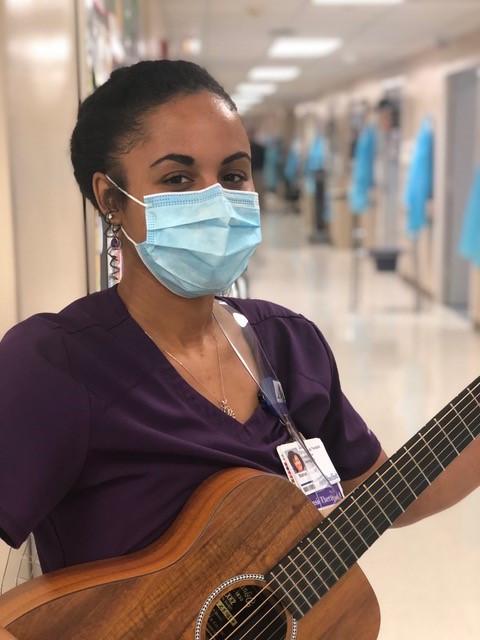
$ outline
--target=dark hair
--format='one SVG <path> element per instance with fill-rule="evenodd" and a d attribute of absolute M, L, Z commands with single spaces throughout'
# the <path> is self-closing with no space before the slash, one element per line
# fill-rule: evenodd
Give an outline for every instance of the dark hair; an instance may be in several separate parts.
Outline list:
<path fill-rule="evenodd" d="M 390 112 L 392 120 L 392 124 L 393 128 L 398 128 L 400 125 L 400 107 L 398 102 L 388 97 L 384 97 L 377 103 L 376 108 L 376 112 Z"/>
<path fill-rule="evenodd" d="M 143 117 L 150 110 L 181 94 L 185 95 L 208 91 L 222 98 L 232 110 L 236 111 L 236 105 L 219 83 L 203 68 L 193 62 L 181 61 L 160 60 L 156 61 L 143 61 L 128 67 L 119 68 L 113 72 L 108 80 L 83 101 L 79 108 L 77 122 L 71 138 L 70 146 L 71 156 L 75 177 L 82 193 L 98 209 L 98 205 L 92 187 L 92 177 L 95 172 L 113 173 L 119 185 L 126 189 L 125 180 L 119 173 L 116 161 L 117 155 L 126 152 L 136 143 L 143 134 Z"/>
<path fill-rule="evenodd" d="M 305 468 L 305 464 L 301 456 L 295 451 L 290 450 L 287 454 L 287 456 L 291 464 L 296 469 L 294 459 L 296 457 L 301 461 L 302 465 L 302 470 L 306 469 Z"/>

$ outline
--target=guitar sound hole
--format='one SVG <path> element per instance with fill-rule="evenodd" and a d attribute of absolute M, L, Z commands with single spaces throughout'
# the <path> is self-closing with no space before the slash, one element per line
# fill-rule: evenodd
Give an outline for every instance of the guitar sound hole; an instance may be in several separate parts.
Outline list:
<path fill-rule="evenodd" d="M 208 619 L 206 629 L 206 640 L 286 640 L 287 622 L 283 607 L 274 599 L 270 592 L 254 585 L 241 585 L 225 593 L 213 609 Z"/>

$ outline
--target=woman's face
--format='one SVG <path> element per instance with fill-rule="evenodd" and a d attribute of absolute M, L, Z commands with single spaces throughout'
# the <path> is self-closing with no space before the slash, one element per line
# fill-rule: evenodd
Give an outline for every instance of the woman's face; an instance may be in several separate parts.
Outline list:
<path fill-rule="evenodd" d="M 222 99 L 207 91 L 197 94 L 177 97 L 146 114 L 143 121 L 145 136 L 128 153 L 121 155 L 119 159 L 128 192 L 141 201 L 146 194 L 164 192 L 179 192 L 203 189 L 219 182 L 224 188 L 253 191 L 254 186 L 252 181 L 249 140 L 238 114 L 232 111 Z M 118 221 L 136 242 L 144 241 L 146 233 L 144 207 L 126 198 Z M 111 186 L 104 178 L 103 174 L 97 173 L 94 177 L 94 184 L 102 197 Z"/>
<path fill-rule="evenodd" d="M 296 454 L 294 454 L 293 459 L 293 464 L 297 472 L 299 472 L 303 471 L 304 467 L 303 463 L 300 457 Z"/>

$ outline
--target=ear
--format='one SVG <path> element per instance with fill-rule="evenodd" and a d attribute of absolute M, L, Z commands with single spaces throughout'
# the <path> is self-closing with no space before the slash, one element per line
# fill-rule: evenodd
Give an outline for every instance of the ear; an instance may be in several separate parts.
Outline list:
<path fill-rule="evenodd" d="M 98 210 L 102 216 L 108 213 L 114 214 L 113 223 L 118 224 L 120 220 L 120 204 L 117 190 L 106 177 L 104 173 L 99 172 L 95 172 L 92 178 L 92 187 L 97 203 Z"/>

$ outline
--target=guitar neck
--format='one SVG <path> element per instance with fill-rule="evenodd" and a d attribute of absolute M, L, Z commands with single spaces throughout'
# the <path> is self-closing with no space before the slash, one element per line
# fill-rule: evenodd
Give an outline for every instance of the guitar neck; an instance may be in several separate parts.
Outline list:
<path fill-rule="evenodd" d="M 480 433 L 480 376 L 441 411 L 382 466 L 363 483 L 356 488 L 331 514 L 272 569 L 267 578 L 275 584 L 285 604 L 297 618 L 306 614 L 319 600 L 356 562 L 409 506 Z"/>

